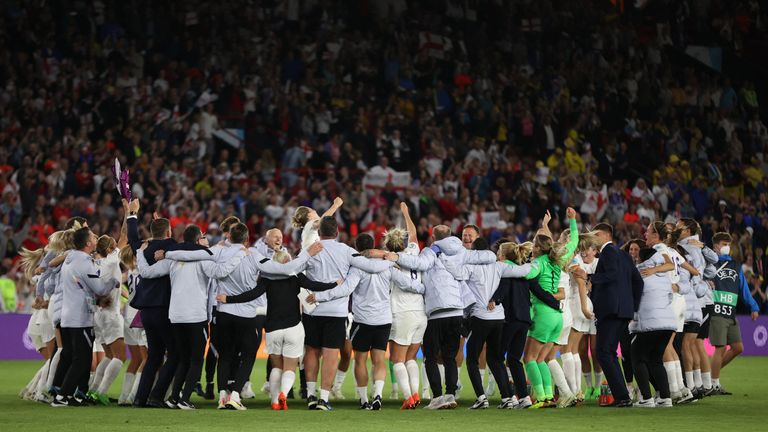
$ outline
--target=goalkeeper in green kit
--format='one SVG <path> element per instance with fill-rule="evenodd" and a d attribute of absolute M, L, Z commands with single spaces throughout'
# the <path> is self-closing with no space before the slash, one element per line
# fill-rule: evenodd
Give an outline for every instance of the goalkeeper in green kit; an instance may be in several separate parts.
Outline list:
<path fill-rule="evenodd" d="M 536 296 L 531 296 L 531 316 L 532 322 L 525 348 L 524 363 L 526 373 L 538 402 L 530 408 L 549 408 L 557 406 L 554 401 L 552 379 L 546 359 L 555 342 L 559 339 L 563 324 L 562 313 L 559 309 L 554 309 L 540 301 Z M 541 288 L 553 295 L 558 301 L 565 298 L 564 288 L 559 288 L 561 270 L 567 263 L 567 259 L 573 255 L 578 245 L 579 236 L 576 220 L 576 211 L 572 208 L 567 208 L 566 213 L 569 220 L 570 234 L 567 244 L 555 243 L 548 227 L 550 217 L 549 212 L 545 215 L 542 227 L 535 236 L 532 263 L 516 267 L 516 276 L 528 279 L 537 279 Z"/>

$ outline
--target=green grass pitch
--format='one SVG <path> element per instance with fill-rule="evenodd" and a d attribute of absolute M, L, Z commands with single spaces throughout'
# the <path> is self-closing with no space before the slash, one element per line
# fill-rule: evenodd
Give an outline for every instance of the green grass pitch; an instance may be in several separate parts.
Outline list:
<path fill-rule="evenodd" d="M 0 430 L 7 432 L 38 431 L 78 432 L 83 431 L 189 431 L 299 431 L 303 430 L 322 431 L 448 431 L 459 430 L 467 432 L 504 431 L 675 431 L 713 431 L 734 432 L 767 430 L 763 409 L 768 405 L 768 378 L 764 375 L 768 368 L 768 357 L 745 357 L 736 360 L 724 370 L 722 382 L 734 395 L 711 397 L 693 404 L 666 409 L 619 409 L 599 408 L 594 401 L 578 408 L 522 411 L 489 409 L 482 411 L 467 410 L 473 398 L 466 372 L 462 378 L 464 389 L 459 408 L 452 411 L 399 411 L 399 401 L 388 401 L 390 386 L 386 385 L 384 410 L 377 412 L 360 412 L 354 397 L 354 381 L 350 373 L 345 384 L 346 401 L 333 401 L 334 412 L 307 411 L 305 405 L 299 401 L 289 401 L 288 412 L 273 412 L 269 410 L 267 397 L 262 394 L 246 402 L 248 411 L 217 411 L 213 403 L 193 396 L 193 401 L 199 409 L 192 412 L 116 407 L 52 408 L 42 404 L 18 399 L 18 392 L 42 363 L 34 361 L 0 361 Z M 264 378 L 264 361 L 257 361 L 252 378 L 256 391 L 260 388 Z M 122 380 L 122 374 L 111 388 L 110 396 L 117 397 Z M 492 400 L 492 407 L 499 403 L 497 394 Z"/>

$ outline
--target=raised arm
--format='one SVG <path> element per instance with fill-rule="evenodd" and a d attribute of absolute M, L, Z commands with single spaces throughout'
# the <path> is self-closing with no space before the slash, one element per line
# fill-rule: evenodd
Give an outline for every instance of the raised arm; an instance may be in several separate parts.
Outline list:
<path fill-rule="evenodd" d="M 551 215 L 549 211 L 550 210 L 547 210 L 542 220 L 542 226 L 537 234 L 541 233 L 542 234 L 548 237 L 552 238 L 552 234 L 550 229 L 549 228 L 549 222 L 551 219 Z"/>
<path fill-rule="evenodd" d="M 569 240 L 566 246 L 566 252 L 565 256 L 569 259 L 571 258 L 577 249 L 579 240 L 578 225 L 575 217 L 576 213 L 573 209 L 569 207 L 566 212 L 568 216 L 569 220 Z"/>
<path fill-rule="evenodd" d="M 140 249 L 136 255 L 138 269 L 142 278 L 147 278 L 149 279 L 162 277 L 170 274 L 170 268 L 172 264 L 172 261 L 168 259 L 164 259 L 157 262 L 151 266 L 149 266 L 144 254 L 144 250 Z"/>
<path fill-rule="evenodd" d="M 343 205 L 343 201 L 340 197 L 336 197 L 332 205 L 327 211 L 323 213 L 321 217 L 333 216 L 338 209 Z"/>
<path fill-rule="evenodd" d="M 127 228 L 127 236 L 128 242 L 134 253 L 140 248 L 142 243 L 138 234 L 138 216 L 137 216 L 140 205 L 138 199 L 133 199 L 128 206 L 128 214 L 125 221 Z"/>
<path fill-rule="evenodd" d="M 405 202 L 401 202 L 400 207 L 403 214 L 403 218 L 406 225 L 406 229 L 408 233 L 409 238 L 408 239 L 409 243 L 415 243 L 418 241 L 417 234 L 417 229 L 410 216 L 408 207 Z"/>

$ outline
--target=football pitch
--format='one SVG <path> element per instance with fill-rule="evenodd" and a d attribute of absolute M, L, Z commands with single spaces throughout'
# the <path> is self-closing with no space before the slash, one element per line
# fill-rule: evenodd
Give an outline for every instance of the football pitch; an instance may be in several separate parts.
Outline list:
<path fill-rule="evenodd" d="M 422 409 L 400 412 L 399 401 L 388 400 L 390 385 L 385 386 L 385 403 L 382 412 L 360 411 L 354 396 L 354 381 L 350 373 L 345 383 L 346 401 L 332 401 L 334 412 L 308 411 L 301 401 L 289 399 L 289 411 L 275 412 L 268 409 L 268 397 L 259 393 L 255 399 L 245 400 L 248 411 L 217 411 L 213 401 L 205 401 L 193 395 L 192 401 L 199 409 L 195 411 L 140 409 L 117 407 L 52 408 L 43 404 L 19 399 L 18 393 L 42 363 L 35 361 L 0 361 L 0 430 L 8 432 L 35 431 L 103 431 L 204 431 L 208 432 L 249 430 L 260 431 L 298 431 L 302 430 L 325 431 L 455 431 L 477 432 L 510 430 L 523 431 L 697 431 L 751 431 L 766 430 L 763 410 L 768 404 L 768 379 L 764 373 L 768 368 L 768 357 L 745 357 L 737 359 L 724 370 L 722 383 L 734 395 L 713 397 L 691 404 L 667 409 L 623 409 L 601 408 L 593 400 L 578 408 L 537 410 L 500 410 L 493 408 L 499 403 L 498 394 L 492 398 L 492 408 L 480 411 L 467 410 L 474 398 L 465 372 L 462 378 L 464 388 L 459 407 L 451 411 L 429 411 Z M 264 361 L 257 361 L 252 378 L 256 391 L 264 381 Z M 111 389 L 110 396 L 117 397 L 122 381 L 122 373 Z"/>

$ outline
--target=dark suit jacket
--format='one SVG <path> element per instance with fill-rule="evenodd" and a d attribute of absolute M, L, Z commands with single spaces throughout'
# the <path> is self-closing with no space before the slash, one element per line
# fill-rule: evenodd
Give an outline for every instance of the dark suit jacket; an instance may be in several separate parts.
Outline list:
<path fill-rule="evenodd" d="M 632 319 L 639 306 L 643 287 L 643 280 L 629 255 L 619 249 L 612 243 L 605 246 L 600 253 L 598 262 L 595 272 L 590 279 L 592 283 L 592 291 L 591 295 L 595 313 L 597 320 L 613 316 L 625 319 Z"/>
<path fill-rule="evenodd" d="M 143 278 L 140 280 L 130 305 L 136 309 L 143 309 L 157 307 L 169 308 L 171 288 L 169 275 L 164 277 L 149 279 Z M 155 264 L 154 254 L 156 250 L 160 250 L 169 251 L 174 249 L 178 243 L 174 240 L 170 238 L 161 240 L 152 240 L 148 242 L 148 246 L 144 251 L 144 255 L 149 265 Z M 142 243 L 138 235 L 137 218 L 128 218 L 127 224 L 129 244 L 136 255 Z"/>

